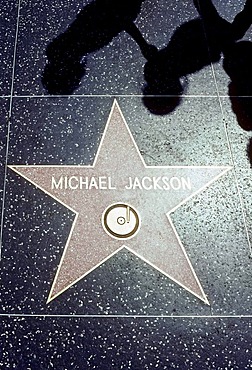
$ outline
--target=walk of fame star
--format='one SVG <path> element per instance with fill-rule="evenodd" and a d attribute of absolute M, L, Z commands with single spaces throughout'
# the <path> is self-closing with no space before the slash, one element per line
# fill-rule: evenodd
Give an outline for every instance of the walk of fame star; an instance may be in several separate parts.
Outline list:
<path fill-rule="evenodd" d="M 10 168 L 75 213 L 74 221 L 48 298 L 48 303 L 58 296 L 124 247 L 149 264 L 200 299 L 209 304 L 206 296 L 172 222 L 170 214 L 189 199 L 204 189 L 228 171 L 231 167 L 212 167 L 202 166 L 198 167 L 172 166 L 146 166 L 128 126 L 116 101 L 114 101 L 102 139 L 93 166 L 12 165 Z"/>

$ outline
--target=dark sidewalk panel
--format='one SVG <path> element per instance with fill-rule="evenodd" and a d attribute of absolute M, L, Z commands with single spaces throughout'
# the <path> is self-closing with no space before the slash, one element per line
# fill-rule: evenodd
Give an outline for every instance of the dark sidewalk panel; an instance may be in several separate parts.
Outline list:
<path fill-rule="evenodd" d="M 74 2 L 74 4 L 64 1 L 55 0 L 51 2 L 45 1 L 31 1 L 27 0 L 21 2 L 18 42 L 17 49 L 16 72 L 14 87 L 14 93 L 18 94 L 33 95 L 39 93 L 43 90 L 41 83 L 41 76 L 45 61 L 45 46 L 49 43 L 50 39 L 56 37 L 58 33 L 63 31 L 75 16 L 82 6 L 82 2 Z"/>
<path fill-rule="evenodd" d="M 9 100 L 1 97 L 0 102 L 0 213 L 2 216 L 2 203 L 3 199 L 4 183 L 5 176 L 6 158 L 7 143 L 8 139 L 7 137 L 8 133 L 8 118 Z"/>
<path fill-rule="evenodd" d="M 12 113 L 12 122 L 10 138 L 9 164 L 53 164 L 57 165 L 82 164 L 90 165 L 93 161 L 109 115 L 114 98 L 79 98 L 75 97 L 69 98 L 55 98 L 14 98 Z"/>
<path fill-rule="evenodd" d="M 15 98 L 13 103 L 11 132 L 10 137 L 9 164 L 89 164 L 93 162 L 101 138 L 113 103 L 113 98 L 70 97 L 72 98 Z M 143 156 L 147 165 L 230 165 L 230 157 L 223 119 L 218 98 L 184 98 L 177 102 L 172 113 L 163 115 L 152 114 L 150 106 L 156 105 L 156 98 L 149 98 L 146 103 L 142 98 L 130 97 L 132 98 L 117 98 L 118 103 Z M 164 104 L 170 104 L 169 98 Z"/>
<path fill-rule="evenodd" d="M 18 95 L 25 95 L 48 94 L 41 81 L 46 62 L 46 48 L 51 41 L 65 30 L 72 23 L 81 7 L 87 3 L 77 2 L 73 5 L 65 1 L 55 0 L 50 4 L 44 0 L 42 1 L 24 2 L 21 6 L 21 13 L 17 54 L 17 61 L 14 92 Z M 81 81 L 80 86 L 73 94 L 142 94 L 146 82 L 144 78 L 144 66 L 146 62 L 138 46 L 124 30 L 108 44 L 99 50 L 87 55 L 85 63 L 86 74 Z M 142 9 L 135 22 L 146 40 L 161 49 L 165 47 L 179 26 L 197 18 L 197 12 L 192 2 L 188 0 L 182 4 L 179 0 L 172 0 L 168 6 L 166 1 L 160 0 L 155 3 L 155 8 L 147 2 L 142 4 Z M 216 94 L 216 88 L 208 58 L 198 72 L 191 70 L 184 82 L 185 87 L 184 94 L 209 95 Z M 174 64 L 184 63 L 180 56 L 188 49 L 187 57 L 191 52 L 189 46 L 194 46 L 196 52 L 198 47 L 194 45 L 200 31 L 200 42 L 204 42 L 205 36 L 199 20 L 191 30 L 190 22 L 187 27 L 189 31 L 183 31 L 182 35 L 192 33 L 188 40 L 181 40 L 182 44 L 176 45 L 176 50 L 172 52 L 171 59 L 174 59 L 174 52 L 179 59 Z M 168 67 L 170 63 L 169 55 L 166 61 Z M 196 59 L 193 54 L 191 60 Z"/>
<path fill-rule="evenodd" d="M 133 97 L 131 98 L 119 98 L 118 101 L 126 120 L 130 127 L 142 154 L 145 160 L 148 165 L 162 166 L 171 165 L 204 166 L 221 166 L 230 165 L 230 157 L 223 119 L 219 102 L 218 97 L 185 97 L 175 101 L 169 98 L 143 98 Z M 164 110 L 162 115 L 153 112 L 159 111 L 160 103 Z M 166 114 L 166 108 L 172 110 Z"/>
<path fill-rule="evenodd" d="M 14 50 L 15 44 L 16 28 L 18 9 L 18 1 L 11 0 L 7 3 L 1 4 L 1 18 L 0 22 L 1 28 L 0 53 L 1 58 L 0 63 L 1 74 L 0 85 L 0 95 L 9 95 L 11 92 L 11 83 L 13 66 Z"/>
<path fill-rule="evenodd" d="M 249 94 L 246 90 L 241 92 L 232 88 L 230 85 L 232 78 L 229 71 L 224 68 L 227 64 L 232 66 L 232 75 L 239 73 L 242 78 L 244 78 L 244 83 L 246 84 L 248 80 L 251 80 L 251 74 L 250 70 L 252 54 L 252 44 L 247 43 L 244 47 L 240 48 L 241 53 L 235 51 L 237 48 L 237 44 L 241 44 L 245 41 L 252 41 L 252 26 L 249 27 L 244 35 L 240 35 L 240 29 L 236 28 L 231 29 L 231 24 L 235 18 L 243 9 L 246 1 L 240 0 L 228 4 L 220 0 L 213 0 L 212 2 L 218 12 L 219 18 L 214 15 L 206 8 L 206 10 L 202 17 L 205 24 L 206 34 L 209 44 L 209 50 L 213 64 L 214 72 L 218 89 L 220 95 L 251 95 L 251 87 Z M 209 3 L 209 1 L 201 2 L 201 7 L 205 4 Z M 247 68 L 248 68 L 247 75 L 243 75 Z M 239 34 L 240 36 L 236 36 L 236 42 L 233 37 Z M 244 62 L 249 59 L 247 62 L 248 67 Z M 244 18 L 241 22 L 245 24 Z"/>
<path fill-rule="evenodd" d="M 1 34 L 0 43 L 0 68 L 1 72 L 0 85 L 0 95 L 10 95 L 11 91 L 12 75 L 13 65 L 14 51 L 15 43 L 16 29 L 18 9 L 18 0 L 11 0 L 7 2 L 1 2 L 0 19 Z"/>
<path fill-rule="evenodd" d="M 246 370 L 250 369 L 252 364 L 250 355 L 251 339 L 251 324 L 248 318 L 144 318 L 140 319 L 128 318 L 38 318 L 23 317 L 17 318 L 10 318 L 1 318 L 3 335 L 1 337 L 3 354 L 0 364 L 4 364 L 6 368 L 43 370 L 48 369 L 95 369 L 100 370 L 123 369 L 128 370 L 151 369 L 203 369 L 207 368 L 215 370 L 223 369 Z"/>

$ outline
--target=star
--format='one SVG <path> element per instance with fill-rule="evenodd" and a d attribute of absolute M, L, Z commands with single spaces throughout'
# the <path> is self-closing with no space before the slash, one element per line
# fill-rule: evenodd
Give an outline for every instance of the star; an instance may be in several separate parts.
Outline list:
<path fill-rule="evenodd" d="M 14 171 L 72 211 L 75 215 L 73 223 L 48 298 L 48 303 L 57 297 L 116 253 L 125 248 L 162 273 L 207 304 L 209 303 L 172 221 L 171 214 L 180 206 L 207 187 L 231 169 L 231 167 L 217 166 L 147 166 L 143 159 L 116 100 L 115 99 L 94 162 L 92 166 L 74 165 L 14 165 L 8 166 Z"/>

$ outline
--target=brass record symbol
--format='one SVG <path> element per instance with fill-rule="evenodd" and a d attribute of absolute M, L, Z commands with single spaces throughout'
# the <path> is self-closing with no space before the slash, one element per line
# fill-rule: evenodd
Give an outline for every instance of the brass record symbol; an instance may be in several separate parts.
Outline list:
<path fill-rule="evenodd" d="M 115 238 L 122 239 L 127 239 L 132 237 L 138 232 L 140 225 L 140 219 L 138 214 L 136 210 L 131 206 L 127 204 L 123 203 L 118 203 L 110 206 L 105 210 L 102 216 L 102 223 L 105 231 L 109 235 Z"/>

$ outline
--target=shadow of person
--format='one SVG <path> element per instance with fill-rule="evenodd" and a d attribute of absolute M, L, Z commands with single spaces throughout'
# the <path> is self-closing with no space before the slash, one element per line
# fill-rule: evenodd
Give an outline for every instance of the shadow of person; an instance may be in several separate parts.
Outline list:
<path fill-rule="evenodd" d="M 247 155 L 250 163 L 251 169 L 252 167 L 252 138 L 250 138 L 250 139 L 247 146 Z"/>
<path fill-rule="evenodd" d="M 233 111 L 237 117 L 237 121 L 241 128 L 247 131 L 252 130 L 252 43 L 248 41 L 241 41 L 236 43 L 224 54 L 223 67 L 226 72 L 229 76 L 231 80 L 229 87 L 229 95 Z"/>
<path fill-rule="evenodd" d="M 200 17 L 185 23 L 178 27 L 173 34 L 167 46 L 158 52 L 156 56 L 145 64 L 144 73 L 146 84 L 143 90 L 144 96 L 143 101 L 146 107 L 154 114 L 168 114 L 176 108 L 181 101 L 181 96 L 184 92 L 187 85 L 182 83 L 182 78 L 190 74 L 195 73 L 211 63 L 219 61 L 223 52 L 231 47 L 231 46 L 240 35 L 235 34 L 231 24 L 220 16 L 214 6 L 211 0 L 194 0 L 195 6 L 199 13 Z M 246 32 L 240 29 L 242 35 Z"/>
<path fill-rule="evenodd" d="M 85 73 L 86 60 L 85 57 L 90 53 L 98 50 L 111 42 L 112 39 L 124 30 L 137 42 L 145 58 L 150 58 L 157 50 L 155 47 L 147 43 L 134 23 L 141 9 L 141 5 L 145 0 L 127 0 L 122 1 L 114 0 L 95 0 L 83 8 L 77 16 L 73 23 L 68 27 L 66 31 L 53 40 L 46 49 L 47 61 L 42 77 L 42 83 L 46 90 L 51 94 L 70 94 L 78 87 L 81 80 Z"/>
<path fill-rule="evenodd" d="M 143 101 L 145 105 L 152 113 L 161 115 L 169 113 L 175 109 L 181 100 L 181 96 L 187 87 L 187 80 L 182 78 L 199 70 L 211 62 L 208 49 L 206 42 L 204 30 L 201 19 L 197 18 L 183 24 L 176 29 L 166 47 L 159 51 L 155 57 L 147 62 L 144 67 L 144 76 L 146 83 L 143 90 Z M 216 44 L 216 51 L 212 59 L 217 60 L 221 57 Z"/>
<path fill-rule="evenodd" d="M 238 123 L 240 127 L 247 131 L 252 130 L 252 43 L 249 41 L 240 41 L 232 44 L 224 53 L 223 68 L 230 78 L 231 81 L 229 85 L 229 95 L 231 102 L 233 111 L 237 118 Z M 252 23 L 252 0 L 247 0 L 243 9 L 235 18 L 232 24 L 233 33 L 236 39 L 242 38 Z"/>
<path fill-rule="evenodd" d="M 235 43 L 224 53 L 223 68 L 230 78 L 231 81 L 229 85 L 229 95 L 232 106 L 232 109 L 236 116 L 238 124 L 243 130 L 252 131 L 252 42 L 248 41 L 240 41 Z M 252 0 L 247 0 L 243 9 L 235 18 L 232 24 L 233 32 L 236 36 L 236 38 L 242 38 L 252 23 Z M 252 139 L 250 139 L 247 149 L 247 155 L 252 167 Z"/>

